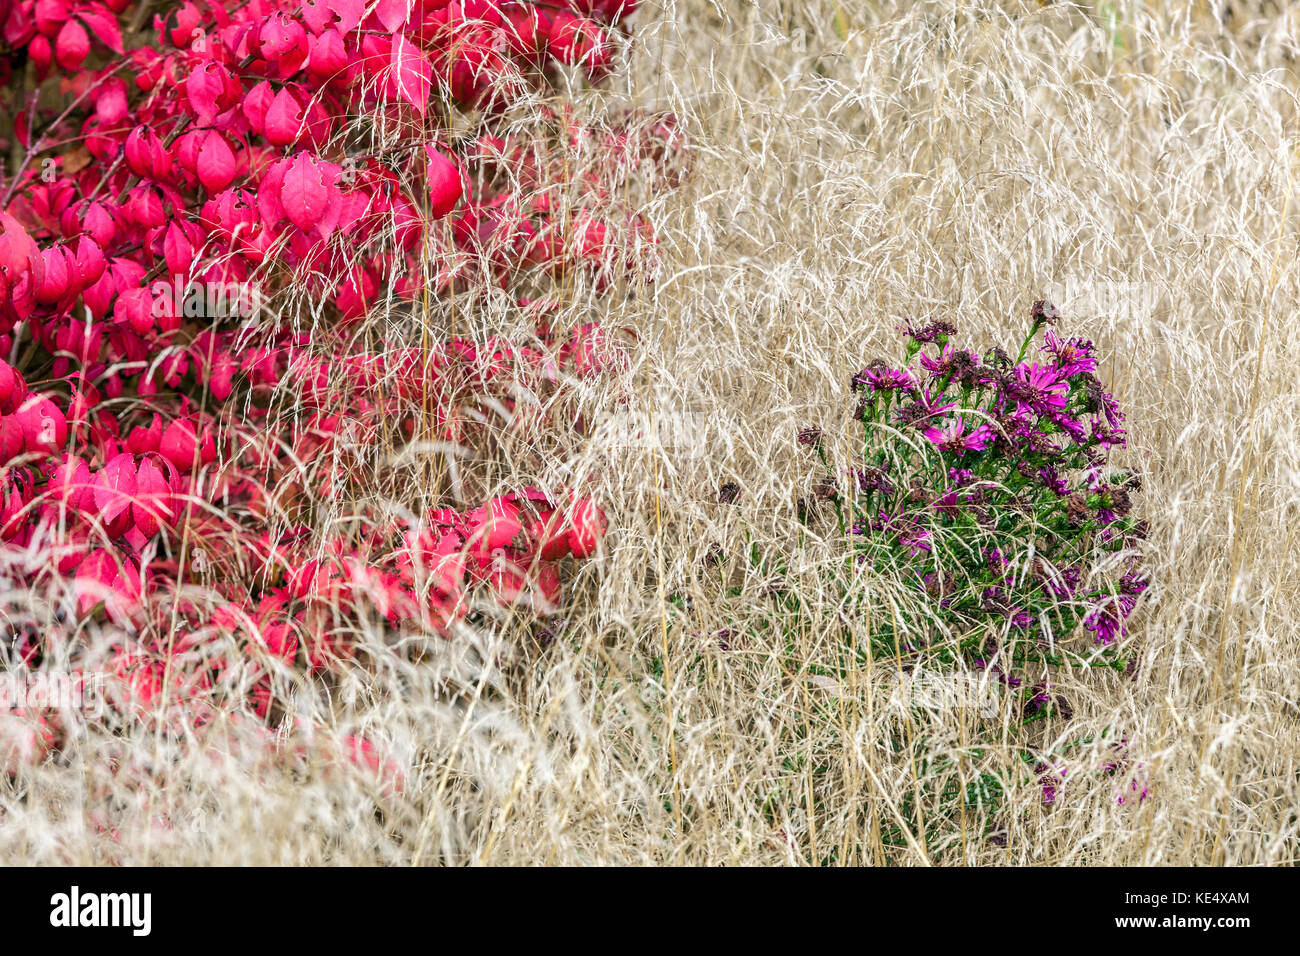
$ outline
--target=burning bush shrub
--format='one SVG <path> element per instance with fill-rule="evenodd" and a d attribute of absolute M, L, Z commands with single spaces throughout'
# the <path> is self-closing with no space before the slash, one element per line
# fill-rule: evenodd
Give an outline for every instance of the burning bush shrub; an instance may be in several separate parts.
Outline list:
<path fill-rule="evenodd" d="M 526 423 L 521 401 L 606 369 L 615 361 L 606 332 L 590 324 L 565 334 L 540 321 L 528 342 L 440 336 L 416 348 L 358 346 L 368 316 L 406 307 L 436 326 L 434 303 L 484 289 L 508 295 L 525 314 L 541 315 L 578 273 L 598 292 L 620 277 L 647 278 L 654 267 L 651 228 L 624 204 L 622 181 L 658 166 L 670 185 L 678 135 L 670 116 L 630 116 L 601 130 L 581 125 L 566 105 L 540 101 L 577 77 L 597 81 L 611 70 L 631 0 L 534 4 L 512 0 L 260 0 L 235 7 L 193 0 L 144 8 L 128 1 L 0 1 L 0 148 L 8 157 L 0 183 L 0 516 L 7 578 L 53 599 L 63 625 L 39 636 L 14 666 L 77 660 L 81 622 L 104 621 L 116 630 L 111 667 L 138 704 L 151 705 L 163 686 L 227 701 L 269 715 L 272 665 L 321 672 L 349 655 L 346 620 L 373 615 L 391 627 L 408 621 L 442 634 L 465 614 L 467 584 L 476 581 L 500 601 L 546 613 L 559 602 L 558 560 L 593 555 L 606 524 L 598 506 L 571 491 L 519 488 L 472 508 L 437 509 L 401 523 L 362 510 L 347 530 L 321 527 L 320 514 L 368 454 L 411 436 L 464 443 L 473 409 L 489 404 Z M 255 675 L 205 639 L 235 639 Z"/>

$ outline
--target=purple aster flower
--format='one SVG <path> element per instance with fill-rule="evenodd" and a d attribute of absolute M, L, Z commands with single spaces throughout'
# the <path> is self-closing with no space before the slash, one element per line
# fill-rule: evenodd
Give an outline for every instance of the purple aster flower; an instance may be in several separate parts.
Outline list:
<path fill-rule="evenodd" d="M 1052 697 L 1050 691 L 1052 686 L 1046 682 L 1038 682 L 1029 689 L 1033 693 L 1024 703 L 1024 712 L 1028 717 L 1038 713 L 1051 703 Z"/>
<path fill-rule="evenodd" d="M 994 419 L 1000 443 L 1005 446 L 1002 450 L 1006 451 L 1011 449 L 1014 442 L 1033 432 L 1033 424 L 1036 419 L 1032 411 L 1026 406 L 1014 403 L 1008 407 L 1003 403 L 996 409 Z"/>
<path fill-rule="evenodd" d="M 1098 608 L 1086 617 L 1083 622 L 1083 626 L 1097 635 L 1094 639 L 1099 644 L 1115 644 L 1115 637 L 1123 637 L 1124 623 L 1108 605 L 1107 607 Z"/>
<path fill-rule="evenodd" d="M 1060 427 L 1078 445 L 1085 445 L 1089 439 L 1089 433 L 1082 421 L 1065 412 L 1058 412 L 1051 416 L 1052 421 Z"/>
<path fill-rule="evenodd" d="M 938 357 L 933 358 L 923 353 L 919 359 L 921 366 L 937 378 L 952 375 L 956 377 L 961 377 L 974 368 L 978 362 L 978 357 L 968 351 L 957 349 L 951 346 L 945 345 Z"/>
<path fill-rule="evenodd" d="M 1044 486 L 1060 497 L 1064 497 L 1070 493 L 1070 488 L 1068 482 L 1060 476 L 1056 468 L 1052 465 L 1047 465 L 1039 469 L 1038 476 Z"/>
<path fill-rule="evenodd" d="M 897 410 L 896 418 L 900 425 L 918 424 L 956 407 L 956 401 L 942 401 L 946 396 L 941 394 L 936 399 L 927 388 L 921 390 L 916 400 Z"/>
<path fill-rule="evenodd" d="M 1092 449 L 1088 453 L 1089 458 L 1088 462 L 1082 473 L 1082 478 L 1089 491 L 1098 492 L 1106 488 L 1108 483 L 1106 477 L 1107 460 L 1103 457 L 1096 454 Z"/>
<path fill-rule="evenodd" d="M 982 424 L 975 426 L 968 432 L 962 415 L 957 414 L 939 426 L 925 429 L 924 436 L 941 449 L 956 452 L 959 456 L 968 451 L 979 451 L 986 448 L 994 433 L 989 426 Z"/>
<path fill-rule="evenodd" d="M 1122 594 L 1134 596 L 1140 595 L 1147 589 L 1149 582 L 1139 571 L 1131 570 L 1123 575 L 1118 584 L 1118 589 Z"/>
<path fill-rule="evenodd" d="M 1123 429 L 1111 427 L 1098 418 L 1090 419 L 1092 432 L 1091 437 L 1099 446 L 1106 448 L 1114 446 L 1119 447 L 1125 447 L 1127 431 Z"/>
<path fill-rule="evenodd" d="M 874 365 L 864 368 L 854 380 L 856 384 L 869 387 L 874 391 L 895 390 L 910 391 L 916 387 L 916 382 L 909 369 L 896 369 L 882 365 Z"/>
<path fill-rule="evenodd" d="M 1049 328 L 1045 335 L 1045 345 L 1039 350 L 1051 353 L 1062 377 L 1069 378 L 1082 373 L 1093 373 L 1098 365 L 1093 355 L 1094 346 L 1092 342 L 1079 338 L 1063 339 L 1056 335 L 1055 331 Z"/>
<path fill-rule="evenodd" d="M 1043 806 L 1049 806 L 1054 803 L 1062 788 L 1068 771 L 1063 768 L 1052 767 L 1040 761 L 1035 767 L 1035 771 L 1038 775 L 1043 794 Z"/>
<path fill-rule="evenodd" d="M 1004 614 L 1010 610 L 1004 590 L 998 587 L 985 587 L 981 593 L 980 604 L 985 611 Z"/>
<path fill-rule="evenodd" d="M 937 513 L 946 517 L 955 517 L 959 514 L 961 501 L 958 488 L 952 487 L 947 490 L 938 498 L 932 502 L 932 506 Z"/>
<path fill-rule="evenodd" d="M 1101 598 L 1101 602 L 1083 619 L 1084 627 L 1094 632 L 1096 642 L 1105 645 L 1113 644 L 1117 638 L 1122 638 L 1126 632 L 1125 621 L 1136 605 L 1137 598 L 1136 594 L 1102 592 L 1096 596 Z"/>
<path fill-rule="evenodd" d="M 1049 591 L 1057 598 L 1069 597 L 1073 594 L 1081 578 L 1081 568 L 1077 566 L 1071 566 L 1062 571 L 1041 558 L 1036 558 L 1033 569 L 1036 577 L 1045 583 Z"/>
<path fill-rule="evenodd" d="M 1100 381 L 1094 374 L 1088 373 L 1085 378 L 1084 391 L 1084 407 L 1090 412 L 1103 414 L 1109 424 L 1113 428 L 1118 428 L 1122 425 L 1124 418 L 1112 394 L 1106 391 Z"/>
<path fill-rule="evenodd" d="M 1059 368 L 1035 364 L 1017 365 L 1014 387 L 1014 397 L 1040 414 L 1050 414 L 1065 408 L 1068 385 L 1063 379 Z"/>
<path fill-rule="evenodd" d="M 1113 429 L 1118 429 L 1124 423 L 1124 417 L 1119 408 L 1118 404 L 1109 393 L 1104 393 L 1102 404 L 1102 409 L 1107 421 Z"/>
<path fill-rule="evenodd" d="M 923 552 L 928 552 L 932 550 L 930 540 L 931 536 L 930 532 L 911 521 L 901 520 L 896 523 L 899 543 L 910 550 L 913 558 Z"/>

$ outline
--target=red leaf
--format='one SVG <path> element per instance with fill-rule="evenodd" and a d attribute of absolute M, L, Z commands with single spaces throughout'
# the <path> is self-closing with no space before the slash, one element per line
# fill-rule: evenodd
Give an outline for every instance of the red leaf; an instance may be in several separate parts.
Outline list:
<path fill-rule="evenodd" d="M 163 524 L 172 518 L 170 488 L 161 470 L 152 462 L 146 459 L 140 463 L 137 476 L 137 497 L 132 506 L 132 517 L 137 527 L 146 538 L 154 536 Z"/>
<path fill-rule="evenodd" d="M 263 58 L 272 63 L 281 64 L 300 64 L 306 35 L 301 25 L 280 10 L 263 21 L 259 35 L 259 50 Z"/>
<path fill-rule="evenodd" d="M 86 462 L 78 456 L 70 455 L 63 463 L 55 467 L 50 476 L 49 490 L 70 509 L 87 515 L 95 508 L 93 489 L 89 468 Z"/>
<path fill-rule="evenodd" d="M 111 555 L 106 550 L 98 549 L 89 554 L 77 567 L 74 583 L 74 587 L 77 597 L 79 613 L 84 615 L 102 601 L 106 600 L 112 592 L 112 587 L 117 577 L 117 568 Z"/>
<path fill-rule="evenodd" d="M 210 464 L 215 458 L 215 444 L 210 434 L 205 430 L 201 439 L 196 434 L 195 427 L 191 421 L 179 419 L 169 424 L 163 432 L 159 444 L 159 453 L 174 465 L 179 472 L 187 474 L 198 465 Z"/>
<path fill-rule="evenodd" d="M 341 195 L 335 183 L 337 176 L 330 164 L 322 164 L 308 152 L 299 152 L 285 172 L 280 192 L 281 202 L 288 218 L 300 229 L 307 233 L 314 227 L 320 228 L 322 235 L 328 238 L 337 225 Z"/>
<path fill-rule="evenodd" d="M 298 139 L 301 123 L 301 108 L 286 86 L 275 95 L 267 111 L 265 119 L 265 137 L 273 146 L 286 146 Z"/>
<path fill-rule="evenodd" d="M 100 246 L 90 235 L 82 235 L 78 241 L 74 259 L 77 284 L 82 290 L 97 281 L 103 274 L 107 267 L 107 263 Z"/>
<path fill-rule="evenodd" d="M 89 53 L 89 37 L 84 27 L 75 20 L 69 20 L 64 24 L 57 37 L 55 45 L 55 54 L 60 67 L 71 72 L 79 69 Z"/>
<path fill-rule="evenodd" d="M 596 550 L 607 529 L 607 521 L 601 509 L 589 500 L 582 499 L 575 503 L 570 519 L 571 523 L 568 535 L 568 541 L 572 554 L 579 559 L 591 556 Z"/>
<path fill-rule="evenodd" d="M 263 80 L 247 92 L 243 98 L 242 109 L 251 126 L 259 133 L 264 132 L 268 111 L 275 98 L 275 94 L 269 82 Z"/>
<path fill-rule="evenodd" d="M 304 0 L 301 6 L 303 21 L 313 33 L 319 35 L 331 26 L 334 20 L 334 13 L 329 7 L 325 0 Z"/>
<path fill-rule="evenodd" d="M 432 88 L 432 68 L 427 56 L 402 35 L 398 33 L 392 45 L 391 58 L 392 82 L 397 93 L 413 105 L 422 116 L 426 111 L 428 101 Z"/>
<path fill-rule="evenodd" d="M 44 270 L 44 278 L 37 291 L 36 299 L 38 303 L 45 305 L 54 305 L 67 293 L 72 277 L 68 253 L 63 246 L 52 246 L 43 250 Z"/>
<path fill-rule="evenodd" d="M 0 301 L 22 313 L 31 309 L 35 304 L 37 291 L 43 283 L 45 260 L 35 242 L 16 219 L 0 209 Z"/>
<path fill-rule="evenodd" d="M 125 623 L 129 611 L 138 606 L 141 594 L 141 584 L 139 572 L 129 560 L 119 564 L 114 555 L 104 549 L 95 549 L 78 565 L 73 587 L 77 596 L 79 612 L 84 615 L 102 601 L 108 614 L 119 623 Z"/>
<path fill-rule="evenodd" d="M 164 258 L 172 275 L 177 276 L 184 276 L 188 274 L 193 261 L 194 245 L 179 222 L 173 221 L 167 227 L 163 241 Z"/>
<path fill-rule="evenodd" d="M 114 126 L 124 122 L 128 112 L 128 103 L 125 84 L 120 80 L 114 79 L 105 83 L 95 99 L 96 115 L 100 122 L 108 126 Z"/>
<path fill-rule="evenodd" d="M 233 376 L 237 369 L 236 363 L 228 352 L 223 352 L 214 357 L 207 383 L 209 390 L 214 397 L 220 401 L 224 401 L 233 392 Z"/>
<path fill-rule="evenodd" d="M 33 8 L 28 6 L 26 16 L 33 18 L 37 30 L 44 34 L 52 34 L 58 27 L 72 15 L 66 0 L 37 0 Z"/>
<path fill-rule="evenodd" d="M 107 9 L 97 4 L 83 6 L 76 13 L 98 40 L 113 52 L 120 55 L 124 53 L 124 45 L 117 18 Z"/>
<path fill-rule="evenodd" d="M 106 524 L 111 523 L 128 508 L 132 505 L 137 488 L 136 468 L 133 455 L 128 454 L 119 454 L 109 461 L 96 475 L 94 481 L 94 499 Z"/>
<path fill-rule="evenodd" d="M 329 79 L 341 74 L 347 68 L 349 61 L 342 35 L 336 29 L 327 29 L 317 37 L 310 41 L 309 66 L 311 72 L 317 76 Z"/>
<path fill-rule="evenodd" d="M 396 33 L 401 26 L 407 22 L 411 12 L 412 0 L 379 0 L 374 13 L 385 29 L 392 33 Z"/>
<path fill-rule="evenodd" d="M 200 125 L 210 125 L 221 110 L 218 104 L 218 99 L 225 90 L 225 84 L 220 74 L 221 68 L 214 62 L 206 62 L 191 72 L 185 82 L 186 95 Z"/>
<path fill-rule="evenodd" d="M 339 19 L 339 29 L 345 34 L 349 33 L 359 26 L 364 16 L 367 3 L 363 0 L 325 0 L 328 6 Z"/>
<path fill-rule="evenodd" d="M 202 143 L 196 165 L 196 173 L 209 195 L 213 195 L 223 190 L 233 181 L 236 171 L 236 162 L 234 154 L 224 136 L 214 130 L 208 132 Z"/>
<path fill-rule="evenodd" d="M 430 211 L 433 218 L 441 218 L 447 215 L 461 198 L 463 187 L 460 169 L 455 162 L 432 146 L 426 146 L 427 162 L 427 179 L 431 202 Z"/>

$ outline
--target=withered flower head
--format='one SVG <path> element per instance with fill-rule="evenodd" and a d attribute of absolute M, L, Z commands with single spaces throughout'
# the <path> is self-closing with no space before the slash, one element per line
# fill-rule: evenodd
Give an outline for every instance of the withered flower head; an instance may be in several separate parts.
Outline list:
<path fill-rule="evenodd" d="M 822 433 L 820 428 L 811 425 L 800 430 L 798 434 L 798 440 L 799 444 L 807 446 L 815 446 L 819 443 Z"/>
<path fill-rule="evenodd" d="M 1084 396 L 1084 408 L 1089 412 L 1094 413 L 1100 411 L 1104 406 L 1106 393 L 1100 380 L 1090 372 L 1085 374 L 1084 385 L 1085 389 Z"/>
<path fill-rule="evenodd" d="M 1054 325 L 1059 321 L 1060 315 L 1055 305 L 1047 300 L 1038 300 L 1033 303 L 1031 310 L 1031 318 L 1035 324 L 1043 324 Z"/>
<path fill-rule="evenodd" d="M 869 493 L 875 491 L 880 491 L 887 495 L 892 494 L 894 488 L 887 478 L 888 470 L 887 466 L 869 466 L 856 472 L 856 479 L 860 493 Z"/>
<path fill-rule="evenodd" d="M 985 362 L 993 367 L 1003 369 L 1008 368 L 1013 364 L 1009 355 L 1001 347 L 993 347 L 986 353 Z"/>
<path fill-rule="evenodd" d="M 1004 593 L 1000 588 L 988 587 L 982 592 L 980 604 L 984 609 L 991 612 L 1005 614 L 1012 608 L 1007 602 Z"/>
<path fill-rule="evenodd" d="M 779 579 L 765 583 L 761 589 L 761 592 L 764 596 L 775 599 L 779 599 L 787 595 L 790 589 L 788 584 L 782 580 Z"/>
<path fill-rule="evenodd" d="M 934 411 L 925 402 L 913 401 L 898 408 L 895 414 L 900 426 L 907 426 L 932 416 Z"/>
<path fill-rule="evenodd" d="M 1123 486 L 1118 486 L 1108 489 L 1108 495 L 1111 510 L 1118 516 L 1123 517 L 1127 515 L 1132 509 L 1132 503 L 1128 491 Z"/>
<path fill-rule="evenodd" d="M 818 499 L 828 500 L 836 497 L 838 493 L 838 487 L 834 477 L 829 475 L 821 477 L 814 489 L 814 493 Z"/>
<path fill-rule="evenodd" d="M 945 320 L 934 320 L 923 326 L 916 326 L 912 319 L 907 319 L 896 328 L 918 343 L 927 344 L 939 341 L 955 334 L 957 330 L 954 324 Z"/>
<path fill-rule="evenodd" d="M 721 504 L 731 504 L 737 501 L 741 493 L 741 489 L 738 483 L 733 481 L 729 481 L 720 486 L 718 494 L 718 502 Z"/>
<path fill-rule="evenodd" d="M 923 580 L 923 588 L 928 597 L 934 600 L 939 600 L 950 594 L 955 590 L 957 582 L 955 572 L 946 569 L 942 574 L 934 573 L 927 574 Z"/>

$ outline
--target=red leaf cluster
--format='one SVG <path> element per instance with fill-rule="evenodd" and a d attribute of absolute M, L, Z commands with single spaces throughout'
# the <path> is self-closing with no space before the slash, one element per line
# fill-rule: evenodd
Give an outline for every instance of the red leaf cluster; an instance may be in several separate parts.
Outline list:
<path fill-rule="evenodd" d="M 449 633 L 475 587 L 545 615 L 562 601 L 557 561 L 595 554 L 607 525 L 592 501 L 530 488 L 461 512 L 438 511 L 413 525 L 325 537 L 310 531 L 304 508 L 350 478 L 344 451 L 378 441 L 387 428 L 414 432 L 413 405 L 430 412 L 440 439 L 466 440 L 465 407 L 488 404 L 516 412 L 521 382 L 535 395 L 618 362 L 608 334 L 595 325 L 556 335 L 543 325 L 529 342 L 451 340 L 431 348 L 356 353 L 348 332 L 375 311 L 488 282 L 531 304 L 512 286 L 583 270 L 601 290 L 616 277 L 652 267 L 654 239 L 647 223 L 618 204 L 618 180 L 650 165 L 672 186 L 681 141 L 671 117 L 631 117 L 612 133 L 586 129 L 564 108 L 545 113 L 550 139 L 494 132 L 495 116 L 572 72 L 596 81 L 610 70 L 633 0 L 257 0 L 237 5 L 184 0 L 139 29 L 132 0 L 0 0 L 0 234 L 0 449 L 0 540 L 9 551 L 50 555 L 25 571 L 31 587 L 64 581 L 74 617 L 106 617 L 125 633 L 115 668 L 131 701 L 148 707 L 164 683 L 206 700 L 240 667 L 194 650 L 206 628 L 237 635 L 266 679 L 243 702 L 263 716 L 274 710 L 273 663 L 321 671 L 350 654 L 338 616 L 376 614 L 395 627 L 411 622 Z M 320 309 L 309 335 L 284 310 L 290 294 Z M 475 116 L 483 135 L 455 140 L 451 112 Z M 277 413 L 274 396 L 287 388 L 298 394 L 294 414 Z M 575 210 L 557 197 L 574 186 L 590 203 Z M 197 583 L 220 597 L 215 608 L 188 596 Z M 372 128 L 401 130 L 377 147 Z"/>

